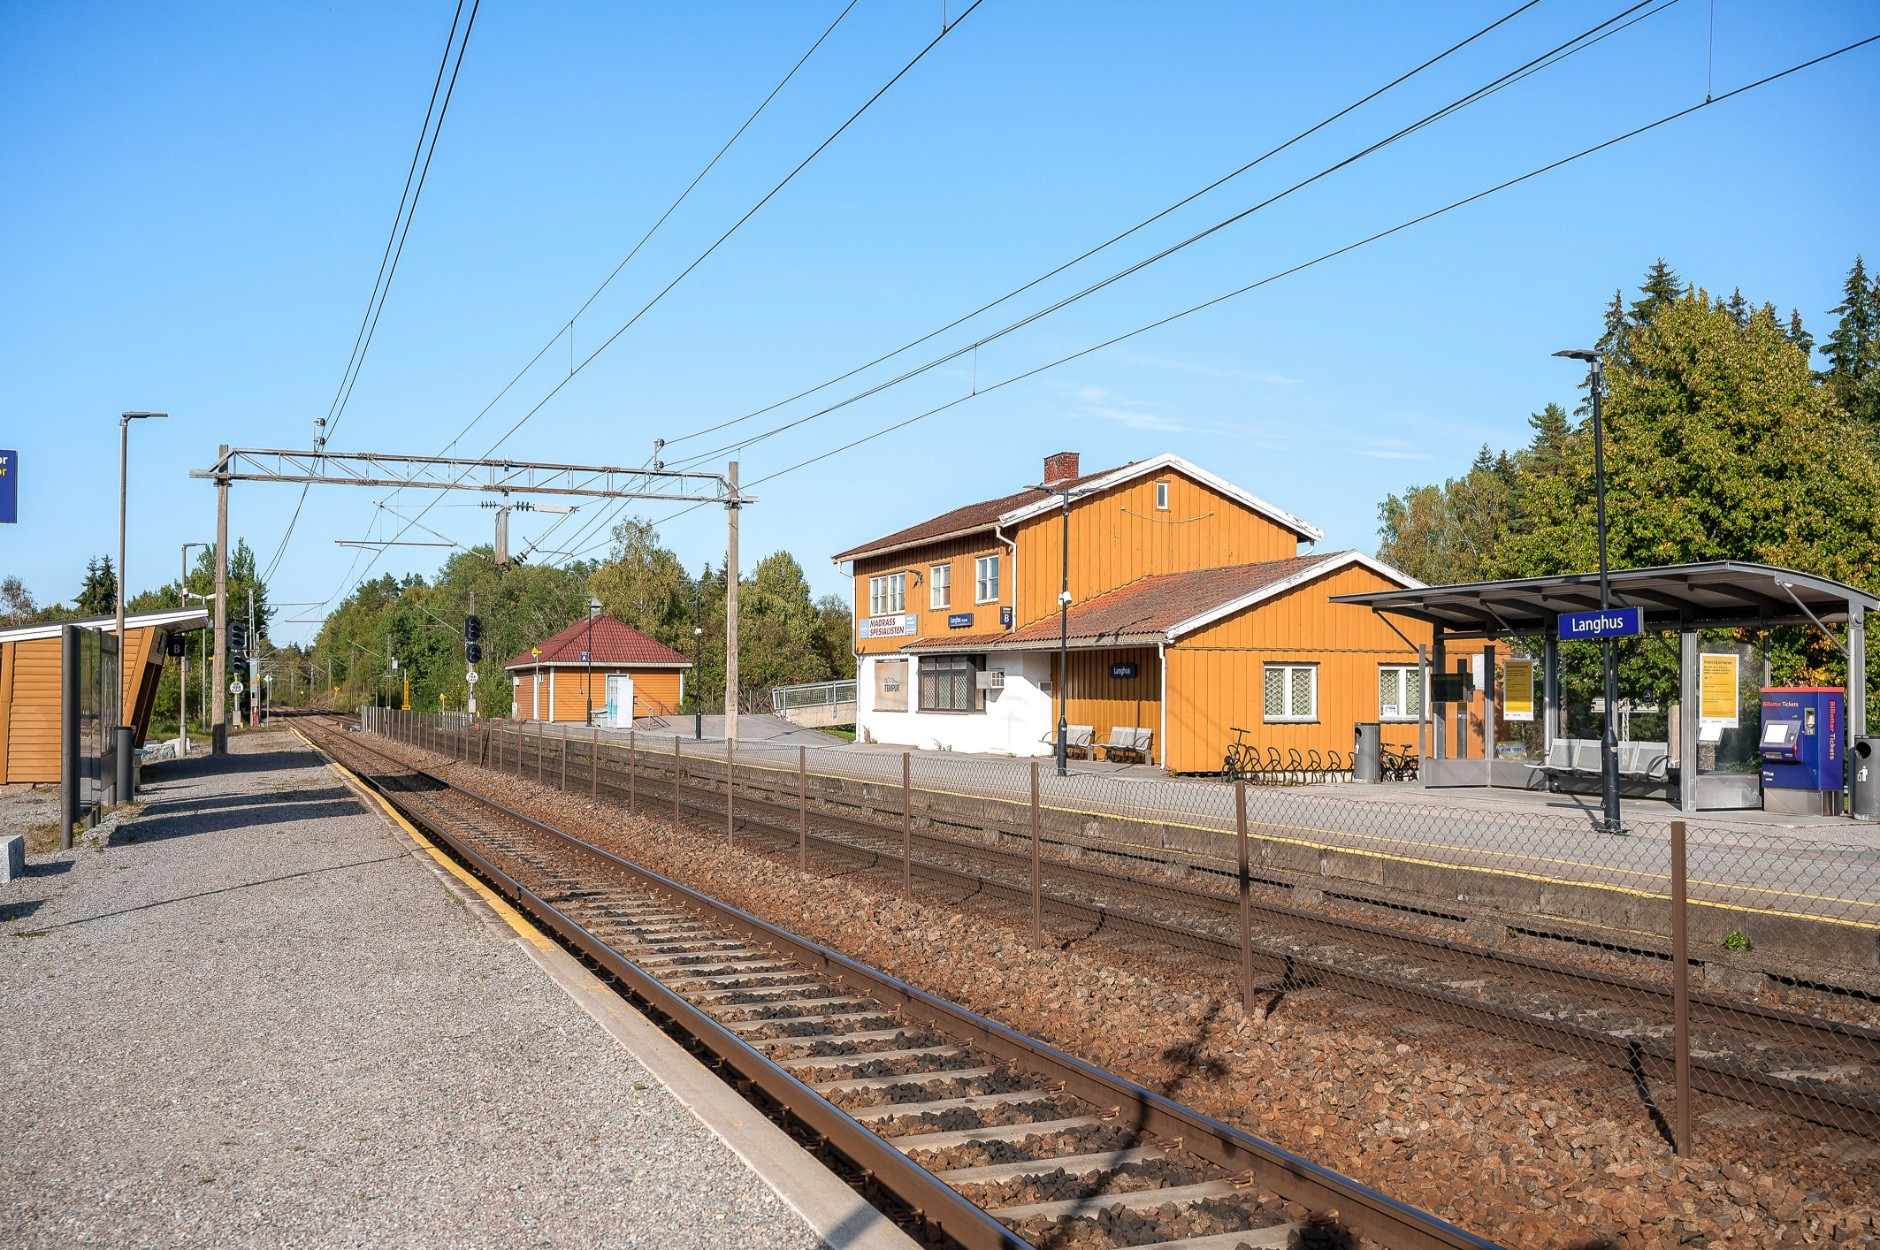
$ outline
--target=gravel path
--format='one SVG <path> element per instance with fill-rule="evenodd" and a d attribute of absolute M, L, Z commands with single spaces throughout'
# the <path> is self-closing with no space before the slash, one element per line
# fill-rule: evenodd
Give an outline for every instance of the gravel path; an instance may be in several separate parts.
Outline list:
<path fill-rule="evenodd" d="M 27 877 L 0 888 L 0 1154 L 0 1243 L 15 1246 L 816 1246 L 817 1238 L 782 1202 L 509 941 L 474 916 L 294 738 L 280 732 L 239 739 L 233 760 L 169 765 L 145 786 L 145 809 L 76 851 L 34 857 Z"/>

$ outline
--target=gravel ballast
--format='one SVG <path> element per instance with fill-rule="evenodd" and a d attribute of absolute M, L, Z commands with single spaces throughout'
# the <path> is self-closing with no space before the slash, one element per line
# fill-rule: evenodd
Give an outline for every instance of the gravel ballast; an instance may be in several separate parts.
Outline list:
<path fill-rule="evenodd" d="M 514 939 L 496 932 L 443 886 L 406 840 L 369 813 L 296 738 L 274 732 L 238 739 L 232 759 L 175 763 L 146 774 L 143 809 L 70 852 L 33 855 L 27 877 L 0 887 L 0 1152 L 7 1160 L 0 1198 L 0 1241 L 8 1245 L 710 1246 L 809 1247 L 819 1243 L 805 1223 L 534 964 Z"/>

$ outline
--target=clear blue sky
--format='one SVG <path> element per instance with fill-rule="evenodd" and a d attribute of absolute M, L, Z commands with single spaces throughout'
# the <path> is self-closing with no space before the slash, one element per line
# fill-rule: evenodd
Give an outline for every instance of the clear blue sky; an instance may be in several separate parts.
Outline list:
<path fill-rule="evenodd" d="M 1090 468 L 1174 450 L 1323 527 L 1328 547 L 1375 547 L 1375 507 L 1386 493 L 1458 472 L 1480 444 L 1520 444 L 1529 411 L 1576 397 L 1577 369 L 1549 353 L 1594 340 L 1604 302 L 1660 255 L 1699 285 L 1799 309 L 1820 337 L 1855 252 L 1880 260 L 1880 45 L 1872 45 L 1446 216 L 760 486 L 743 522 L 746 560 L 787 548 L 820 592 L 848 592 L 828 554 L 945 509 L 1035 482 L 1044 454 L 1075 448 Z M 432 3 L 0 5 L 0 445 L 21 453 L 21 523 L 0 528 L 0 573 L 19 574 L 42 602 L 72 599 L 89 556 L 115 551 L 116 413 L 153 408 L 172 418 L 133 429 L 129 582 L 135 590 L 176 576 L 180 543 L 213 537 L 214 488 L 185 475 L 212 462 L 217 443 L 304 448 L 340 382 L 397 202 L 454 6 Z M 1433 6 L 984 2 L 840 139 L 503 446 L 515 458 L 643 465 L 653 445 L 773 403 L 951 320 L 1195 190 L 1514 8 L 1515 0 Z M 435 454 L 559 328 L 840 10 L 840 3 L 517 4 L 492 0 L 481 9 L 427 185 L 371 350 L 332 447 Z M 1875 5 L 1685 0 L 977 354 L 981 387 L 1273 273 L 1692 103 L 1880 31 Z M 968 0 L 864 0 L 574 330 L 577 359 L 591 351 L 899 69 Z M 1208 226 L 1352 153 L 1626 7 L 1545 0 L 1446 62 L 1069 275 L 905 358 L 916 364 Z M 333 540 L 388 533 L 372 490 L 315 489 L 273 584 L 278 604 L 337 600 L 366 566 Z M 966 359 L 741 452 L 747 483 L 972 390 L 975 363 Z M 282 537 L 298 488 L 236 486 L 231 527 L 268 559 Z M 568 372 L 565 338 L 464 441 L 479 454 Z M 709 508 L 664 525 L 664 538 L 692 568 L 723 558 L 723 512 Z M 424 521 L 465 544 L 488 540 L 489 514 L 453 497 Z M 439 550 L 389 551 L 377 569 L 430 571 Z M 813 408 L 806 401 L 737 427 L 754 434 Z M 313 633 L 288 607 L 274 635 L 287 642 Z M 518 547 L 552 518 L 517 518 Z M 678 443 L 674 457 L 727 440 Z"/>

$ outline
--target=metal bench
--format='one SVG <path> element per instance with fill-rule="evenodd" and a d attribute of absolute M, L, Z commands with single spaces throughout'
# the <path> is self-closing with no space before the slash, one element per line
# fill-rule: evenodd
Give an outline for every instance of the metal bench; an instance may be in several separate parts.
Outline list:
<path fill-rule="evenodd" d="M 1531 774 L 1539 773 L 1551 780 L 1564 776 L 1600 776 L 1602 769 L 1602 744 L 1600 740 L 1578 739 L 1560 739 L 1553 743 L 1544 763 L 1527 765 Z M 1618 772 L 1623 779 L 1661 781 L 1667 778 L 1670 766 L 1669 744 L 1660 742 L 1622 742 L 1617 745 Z"/>
<path fill-rule="evenodd" d="M 1086 757 L 1094 758 L 1094 727 L 1089 725 L 1067 725 L 1065 733 L 1066 754 L 1082 750 Z M 1047 739 L 1055 752 L 1057 741 L 1054 737 Z"/>
<path fill-rule="evenodd" d="M 1153 735 L 1151 730 L 1144 728 L 1113 726 L 1109 739 L 1101 747 L 1106 758 L 1114 760 L 1119 753 L 1136 756 L 1146 763 Z"/>

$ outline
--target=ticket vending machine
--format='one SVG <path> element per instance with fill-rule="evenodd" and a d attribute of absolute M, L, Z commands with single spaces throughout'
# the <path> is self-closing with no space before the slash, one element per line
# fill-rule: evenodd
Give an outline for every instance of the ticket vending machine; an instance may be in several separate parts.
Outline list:
<path fill-rule="evenodd" d="M 1764 688 L 1761 692 L 1761 775 L 1764 810 L 1795 815 L 1840 815 L 1842 808 L 1843 771 L 1844 689 L 1837 687 Z"/>

